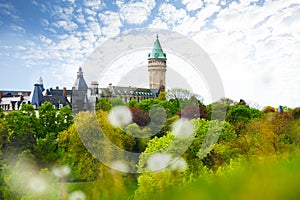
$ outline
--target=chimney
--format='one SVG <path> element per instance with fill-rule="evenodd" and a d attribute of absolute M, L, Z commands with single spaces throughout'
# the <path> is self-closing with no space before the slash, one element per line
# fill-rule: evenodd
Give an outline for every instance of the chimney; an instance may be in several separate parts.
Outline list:
<path fill-rule="evenodd" d="M 67 91 L 65 86 L 63 89 L 63 96 L 66 97 L 67 95 Z"/>
<path fill-rule="evenodd" d="M 1 93 L 0 91 L 0 101 L 2 99 L 3 95 L 2 91 Z"/>
<path fill-rule="evenodd" d="M 109 83 L 109 87 L 108 88 L 110 93 L 112 93 L 112 83 Z"/>

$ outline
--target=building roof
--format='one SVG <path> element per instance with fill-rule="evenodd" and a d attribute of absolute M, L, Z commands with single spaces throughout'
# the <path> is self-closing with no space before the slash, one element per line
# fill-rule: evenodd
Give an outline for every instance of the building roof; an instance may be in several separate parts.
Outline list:
<path fill-rule="evenodd" d="M 110 88 L 100 88 L 101 93 L 100 91 L 102 97 L 108 97 L 112 96 L 112 97 L 124 95 L 133 96 L 141 96 L 154 98 L 156 97 L 156 93 L 152 93 L 156 91 L 145 88 L 128 87 L 116 86 L 112 86 L 112 91 L 110 91 Z"/>
<path fill-rule="evenodd" d="M 42 90 L 40 86 L 42 85 L 39 84 L 34 84 L 34 90 L 32 96 L 31 104 L 34 105 L 36 105 L 36 109 L 38 109 L 39 105 L 40 107 L 44 101 L 44 97 L 42 93 Z"/>
<path fill-rule="evenodd" d="M 77 78 L 74 85 L 75 90 L 83 91 L 87 91 L 88 87 L 83 77 L 83 74 L 82 69 L 83 68 L 79 67 L 79 71 L 77 73 Z"/>
<path fill-rule="evenodd" d="M 155 58 L 159 58 L 166 59 L 166 53 L 163 52 L 161 45 L 158 38 L 158 36 L 157 34 L 156 41 L 154 42 L 154 46 L 151 53 L 148 54 L 148 59 Z"/>
<path fill-rule="evenodd" d="M 1 92 L 3 97 L 7 97 L 22 96 L 20 95 L 25 96 L 30 96 L 31 91 L 25 91 L 9 90 L 0 90 L 0 94 Z"/>
<path fill-rule="evenodd" d="M 68 97 L 60 96 L 44 96 L 44 100 L 45 102 L 49 102 L 57 108 L 61 108 L 59 107 L 61 103 L 64 106 L 69 105 L 71 108 L 71 105 L 67 98 Z"/>
<path fill-rule="evenodd" d="M 49 88 L 51 89 L 47 89 L 47 95 L 58 96 L 63 96 L 64 89 L 57 89 Z M 67 96 L 71 96 L 72 94 L 72 90 L 66 90 L 66 94 Z"/>

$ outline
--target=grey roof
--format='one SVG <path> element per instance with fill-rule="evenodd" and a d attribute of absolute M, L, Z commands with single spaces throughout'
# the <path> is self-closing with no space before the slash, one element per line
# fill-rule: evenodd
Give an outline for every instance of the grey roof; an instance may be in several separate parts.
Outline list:
<path fill-rule="evenodd" d="M 145 88 L 127 87 L 117 86 L 112 86 L 112 91 L 111 93 L 109 88 L 100 88 L 101 92 L 100 92 L 102 97 L 114 97 L 123 95 L 134 96 L 139 96 L 150 97 L 152 98 L 156 97 L 156 94 L 151 91 L 151 89 Z"/>
<path fill-rule="evenodd" d="M 64 106 L 69 105 L 71 108 L 71 105 L 67 98 L 68 97 L 60 96 L 44 96 L 44 100 L 45 102 L 49 102 L 57 108 L 59 108 L 60 104 L 62 104 Z"/>
<path fill-rule="evenodd" d="M 9 90 L 0 90 L 1 94 L 2 92 L 3 97 L 7 97 L 20 96 L 20 94 L 23 96 L 30 96 L 31 92 L 32 91 L 25 91 Z"/>
<path fill-rule="evenodd" d="M 49 88 L 51 89 L 47 89 L 47 95 L 58 96 L 63 96 L 63 89 L 57 89 Z M 67 96 L 71 96 L 72 94 L 72 90 L 66 90 L 67 94 Z"/>
<path fill-rule="evenodd" d="M 75 89 L 75 90 L 86 91 L 87 91 L 88 87 L 83 77 L 83 75 L 82 68 L 80 67 L 78 72 L 77 73 L 77 78 L 74 85 Z"/>
<path fill-rule="evenodd" d="M 40 107 L 44 101 L 44 97 L 42 93 L 42 91 L 40 85 L 41 84 L 35 84 L 34 87 L 34 89 L 31 102 L 32 105 L 36 105 L 36 109 L 38 109 L 39 105 Z"/>

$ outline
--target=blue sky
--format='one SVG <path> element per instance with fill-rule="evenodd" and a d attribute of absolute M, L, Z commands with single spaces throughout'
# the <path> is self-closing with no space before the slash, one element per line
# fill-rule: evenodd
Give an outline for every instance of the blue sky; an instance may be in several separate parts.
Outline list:
<path fill-rule="evenodd" d="M 163 0 L 159 1 L 149 0 L 85 0 L 81 1 L 77 0 L 0 0 L 0 67 L 1 71 L 0 84 L 0 89 L 14 89 L 31 90 L 35 81 L 42 75 L 46 87 L 64 86 L 71 88 L 75 80 L 78 67 L 83 65 L 86 59 L 98 46 L 109 38 L 125 31 L 137 28 L 145 28 L 168 29 L 182 34 L 199 44 L 208 54 L 218 70 L 223 82 L 226 96 L 235 100 L 244 99 L 263 106 L 268 105 L 278 106 L 279 104 L 294 107 L 300 105 L 300 2 L 296 0 L 261 0 L 257 1 L 245 0 L 236 1 L 232 0 Z"/>

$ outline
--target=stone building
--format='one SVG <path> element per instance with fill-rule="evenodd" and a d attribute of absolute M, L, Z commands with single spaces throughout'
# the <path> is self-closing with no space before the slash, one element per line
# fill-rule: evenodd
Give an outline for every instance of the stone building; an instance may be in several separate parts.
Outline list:
<path fill-rule="evenodd" d="M 114 86 L 111 84 L 104 88 L 99 87 L 99 84 L 95 81 L 93 81 L 88 89 L 88 98 L 89 106 L 90 110 L 93 110 L 96 104 L 98 98 L 114 98 L 119 97 L 125 102 L 127 102 L 134 99 L 140 102 L 141 101 L 146 99 L 157 98 L 160 92 L 164 90 L 166 83 L 166 59 L 167 61 L 166 55 L 163 51 L 157 35 L 151 54 L 150 52 L 148 55 L 148 61 L 149 83 L 149 88 L 128 87 L 120 86 Z"/>
<path fill-rule="evenodd" d="M 54 90 L 52 88 L 45 90 L 42 78 L 39 79 L 34 85 L 33 91 L 16 92 L 10 91 L 0 91 L 0 105 L 3 110 L 16 110 L 20 109 L 22 104 L 27 103 L 32 104 L 37 109 L 45 102 L 51 102 L 55 108 L 59 109 L 68 104 L 76 114 L 80 111 L 89 110 L 93 111 L 98 99 L 101 98 L 113 98 L 120 97 L 125 102 L 135 99 L 139 102 L 146 99 L 157 98 L 160 92 L 163 91 L 166 85 L 166 67 L 167 69 L 166 60 L 167 60 L 166 55 L 163 51 L 157 34 L 157 36 L 151 53 L 148 54 L 149 88 L 145 88 L 117 86 L 110 84 L 106 87 L 99 87 L 98 83 L 94 81 L 91 83 L 90 87 L 88 87 L 84 78 L 82 69 L 80 66 L 77 73 L 77 77 L 72 90 L 67 90 L 66 88 L 60 89 L 57 86 Z"/>
<path fill-rule="evenodd" d="M 148 62 L 149 82 L 149 87 L 152 89 L 156 89 L 165 88 L 166 84 L 166 69 L 167 67 L 166 62 L 167 60 L 166 55 L 163 51 L 157 35 L 156 40 L 154 43 L 154 46 L 151 53 L 148 54 Z"/>

